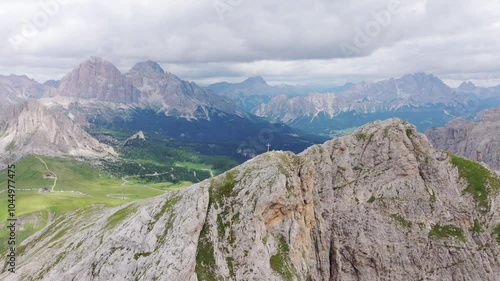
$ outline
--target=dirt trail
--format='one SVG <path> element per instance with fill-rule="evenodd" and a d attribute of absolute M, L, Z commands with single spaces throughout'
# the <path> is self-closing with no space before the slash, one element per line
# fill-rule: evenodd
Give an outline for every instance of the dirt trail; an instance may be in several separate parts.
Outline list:
<path fill-rule="evenodd" d="M 37 156 L 34 156 L 38 159 L 43 163 L 47 171 L 53 175 L 54 175 L 54 183 L 51 189 L 51 192 L 54 192 L 54 190 L 57 184 L 57 177 L 56 173 L 55 173 L 48 168 L 48 166 L 44 160 Z"/>

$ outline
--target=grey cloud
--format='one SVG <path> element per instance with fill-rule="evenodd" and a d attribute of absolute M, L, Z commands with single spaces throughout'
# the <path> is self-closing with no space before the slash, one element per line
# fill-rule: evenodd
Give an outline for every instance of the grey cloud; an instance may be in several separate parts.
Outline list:
<path fill-rule="evenodd" d="M 500 4 L 493 0 L 479 0 L 474 2 L 463 0 L 399 0 L 398 13 L 391 13 L 390 4 L 398 0 L 367 0 L 359 1 L 337 0 L 318 0 L 314 1 L 288 0 L 267 1 L 263 0 L 187 0 L 183 1 L 161 0 L 138 1 L 126 0 L 118 2 L 90 0 L 58 0 L 22 1 L 9 0 L 1 2 L 0 23 L 0 74 L 25 73 L 39 80 L 59 77 L 91 55 L 99 55 L 115 63 L 121 70 L 126 71 L 136 62 L 148 59 L 158 61 L 168 70 L 184 78 L 204 82 L 222 79 L 241 80 L 244 76 L 261 75 L 271 81 L 283 81 L 303 83 L 311 82 L 318 83 L 380 79 L 412 72 L 428 71 L 449 80 L 466 79 L 492 81 L 491 76 L 499 77 L 500 69 L 493 63 L 500 60 L 500 40 L 496 35 L 500 30 Z M 60 3 L 58 11 L 51 11 L 47 21 L 34 36 L 21 43 L 16 51 L 9 40 L 22 33 L 26 26 L 25 18 L 34 22 L 34 16 L 45 11 L 39 3 L 54 3 Z M 214 3 L 226 3 L 223 10 L 216 11 Z"/>

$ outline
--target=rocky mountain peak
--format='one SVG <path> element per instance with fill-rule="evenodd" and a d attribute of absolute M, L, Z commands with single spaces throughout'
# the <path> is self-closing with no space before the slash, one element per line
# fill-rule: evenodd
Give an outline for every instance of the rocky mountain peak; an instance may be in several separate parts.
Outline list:
<path fill-rule="evenodd" d="M 159 75 L 161 76 L 165 74 L 165 72 L 159 64 L 153 61 L 148 60 L 148 61 L 138 63 L 132 67 L 133 68 L 129 71 L 132 72 L 139 73 L 143 75 Z"/>
<path fill-rule="evenodd" d="M 109 61 L 106 60 L 100 57 L 94 56 L 93 56 L 88 59 L 84 61 L 76 68 L 74 70 L 81 72 L 93 72 L 93 75 L 98 76 L 103 76 L 117 74 L 121 74 L 121 73 L 116 66 Z"/>
<path fill-rule="evenodd" d="M 246 79 L 243 83 L 243 84 L 252 85 L 267 85 L 267 83 L 263 77 L 261 76 L 257 76 L 253 77 L 250 77 Z"/>
<path fill-rule="evenodd" d="M 500 136 L 498 133 L 500 130 L 500 108 L 495 108 L 485 111 L 479 123 L 459 118 L 452 121 L 442 128 L 435 128 L 427 130 L 426 134 L 435 148 L 445 150 L 467 158 L 473 160 L 485 163 L 495 170 L 500 170 Z"/>
<path fill-rule="evenodd" d="M 51 112 L 38 101 L 31 100 L 10 107 L 3 111 L 0 115 L 0 155 L 5 156 L 10 153 L 17 159 L 29 154 L 35 154 L 51 156 L 79 156 L 91 158 L 113 156 L 115 153 L 112 148 L 100 143 L 71 121 L 68 117 L 61 113 Z"/>
<path fill-rule="evenodd" d="M 419 86 L 424 87 L 431 87 L 436 86 L 443 87 L 447 87 L 445 83 L 440 79 L 432 74 L 422 73 L 424 72 L 421 72 L 417 73 L 406 75 L 397 80 L 407 83 L 417 83 Z"/>
<path fill-rule="evenodd" d="M 467 82 L 462 82 L 460 86 L 457 89 L 461 91 L 474 91 L 476 89 L 476 85 L 470 81 L 465 81 Z"/>
<path fill-rule="evenodd" d="M 0 108 L 4 108 L 11 105 L 24 102 L 29 99 L 37 99 L 41 98 L 44 92 L 44 86 L 38 83 L 34 80 L 25 75 L 7 75 L 9 76 L 0 75 Z"/>
<path fill-rule="evenodd" d="M 139 92 L 125 76 L 110 62 L 98 57 L 93 57 L 83 62 L 61 80 L 57 89 L 55 95 L 74 97 L 85 99 L 119 103 L 132 103 L 137 102 L 139 96 Z"/>

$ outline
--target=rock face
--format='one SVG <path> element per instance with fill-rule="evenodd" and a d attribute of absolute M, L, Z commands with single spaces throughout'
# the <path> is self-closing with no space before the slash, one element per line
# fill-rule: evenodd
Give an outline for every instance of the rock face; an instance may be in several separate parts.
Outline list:
<path fill-rule="evenodd" d="M 81 99 L 118 103 L 123 103 L 128 104 L 137 102 L 139 97 L 139 92 L 125 76 L 112 64 L 98 57 L 93 57 L 82 63 L 76 68 L 62 79 L 55 90 L 50 91 L 50 96 L 54 96 L 77 97 Z"/>
<path fill-rule="evenodd" d="M 269 103 L 260 105 L 258 109 L 254 112 L 258 116 L 264 116 L 275 121 L 290 122 L 298 118 L 301 118 L 307 116 L 312 119 L 322 112 L 332 118 L 336 113 L 338 109 L 337 106 L 337 98 L 335 94 L 326 94 L 314 93 L 306 96 L 298 97 L 289 99 L 286 95 L 281 95 L 273 98 Z"/>
<path fill-rule="evenodd" d="M 210 119 L 210 110 L 215 109 L 224 112 L 241 116 L 247 115 L 233 103 L 231 99 L 208 92 L 202 89 L 194 83 L 184 81 L 172 74 L 165 72 L 157 63 L 150 61 L 135 64 L 134 66 L 126 75 L 136 88 L 141 91 L 140 102 L 141 107 L 153 108 L 170 116 L 191 118 Z"/>
<path fill-rule="evenodd" d="M 500 170 L 500 107 L 486 111 L 479 122 L 475 122 L 462 119 L 457 119 L 452 121 L 442 128 L 436 128 L 426 131 L 427 136 L 436 149 L 446 150 L 469 159 L 485 163 L 496 170 Z"/>
<path fill-rule="evenodd" d="M 254 113 L 259 116 L 268 117 L 275 121 L 289 122 L 294 119 L 301 118 L 305 116 L 313 117 L 323 113 L 333 118 L 338 113 L 354 111 L 358 112 L 367 113 L 394 111 L 404 107 L 420 107 L 439 104 L 444 105 L 456 105 L 467 99 L 463 92 L 456 92 L 445 84 L 438 78 L 432 75 L 421 73 L 411 75 L 406 75 L 398 79 L 391 79 L 378 82 L 364 82 L 356 84 L 354 87 L 341 93 L 333 94 L 312 94 L 303 97 L 285 98 L 282 96 L 273 98 L 268 104 L 263 104 L 255 109 Z M 317 104 L 324 104 L 329 105 L 325 108 Z"/>
<path fill-rule="evenodd" d="M 424 136 L 416 132 L 415 127 L 397 119 L 372 123 L 358 130 L 351 136 L 336 139 L 312 147 L 298 155 L 288 152 L 274 151 L 260 156 L 218 177 L 157 198 L 112 209 L 86 209 L 59 219 L 24 242 L 18 250 L 19 266 L 17 275 L 1 274 L 1 280 L 121 280 L 393 280 L 497 280 L 500 275 L 500 208 L 498 204 L 500 179 L 478 164 L 435 151 Z M 484 193 L 478 194 L 472 189 L 467 167 L 481 168 Z"/>
<path fill-rule="evenodd" d="M 0 115 L 0 156 L 3 158 L 10 155 L 14 160 L 29 154 L 35 154 L 53 156 L 62 156 L 66 155 L 88 157 L 103 157 L 116 154 L 113 149 L 99 142 L 73 123 L 69 118 L 62 114 L 50 112 L 42 105 L 36 101 L 29 101 L 24 103 L 15 105 L 8 108 Z"/>
<path fill-rule="evenodd" d="M 163 70 L 157 63 L 150 61 L 138 63 L 127 73 L 123 74 L 110 62 L 98 57 L 92 57 L 82 63 L 60 81 L 51 81 L 46 83 L 42 103 L 55 110 L 72 114 L 80 120 L 80 125 L 85 125 L 89 119 L 102 118 L 109 120 L 119 117 L 124 118 L 133 114 L 134 110 L 139 109 L 150 110 L 170 116 L 191 119 L 210 120 L 211 114 L 223 113 L 247 118 L 247 114 L 241 109 L 229 98 L 214 94 L 201 88 L 194 83 L 182 80 L 176 76 Z"/>
<path fill-rule="evenodd" d="M 45 87 L 42 85 L 31 79 L 26 76 L 20 76 L 14 75 L 6 76 L 0 75 L 0 97 L 1 101 L 0 105 L 0 109 L 5 108 L 11 105 L 21 103 L 29 99 L 37 99 L 43 96 Z"/>

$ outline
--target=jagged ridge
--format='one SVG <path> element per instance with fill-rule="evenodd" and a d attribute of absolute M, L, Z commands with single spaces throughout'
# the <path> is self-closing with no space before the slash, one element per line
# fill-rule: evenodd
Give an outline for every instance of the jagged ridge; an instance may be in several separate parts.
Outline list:
<path fill-rule="evenodd" d="M 34 99 L 26 102 L 12 106 L 6 109 L 0 117 L 0 157 L 3 161 L 6 157 L 11 157 L 10 162 L 29 154 L 33 154 L 53 156 L 62 155 L 89 157 L 93 158 L 111 156 L 115 155 L 114 150 L 110 147 L 99 142 L 80 128 L 71 120 L 63 114 L 49 111 L 40 103 Z"/>

